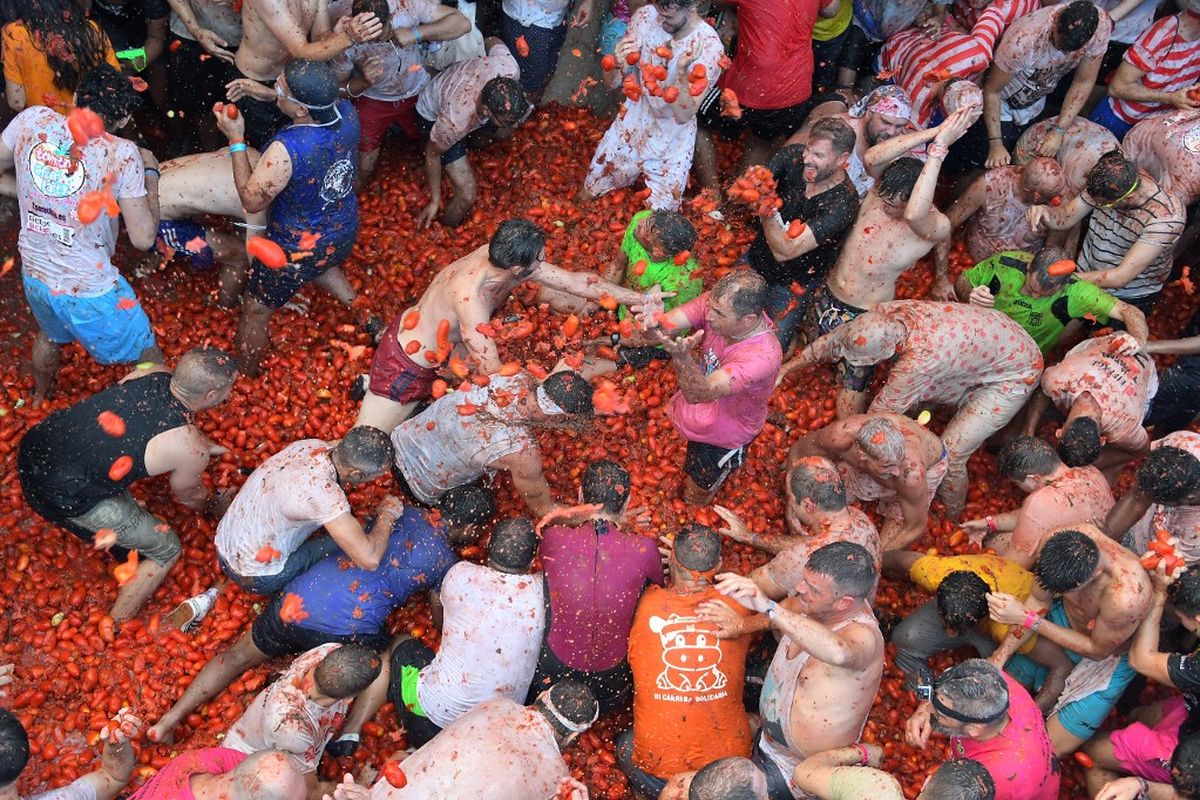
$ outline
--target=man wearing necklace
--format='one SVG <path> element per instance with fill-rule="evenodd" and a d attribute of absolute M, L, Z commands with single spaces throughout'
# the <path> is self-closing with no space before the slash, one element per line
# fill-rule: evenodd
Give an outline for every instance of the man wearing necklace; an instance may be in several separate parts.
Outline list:
<path fill-rule="evenodd" d="M 340 267 L 354 244 L 358 230 L 358 205 L 354 187 L 360 126 L 352 104 L 338 98 L 337 76 L 326 63 L 293 60 L 279 76 L 274 85 L 277 107 L 293 121 L 270 140 L 252 171 L 247 152 L 244 117 L 214 109 L 218 127 L 228 137 L 234 180 L 242 206 L 248 213 L 267 212 L 267 224 L 262 236 L 281 247 L 286 258 L 283 264 L 267 264 L 258 258 L 251 260 L 237 335 L 239 371 L 253 377 L 261 373 L 260 360 L 268 345 L 270 320 L 274 311 L 288 303 L 296 292 L 310 282 L 318 284 L 346 306 L 352 306 L 357 296 Z"/>
<path fill-rule="evenodd" d="M 1067 230 L 1079 223 L 1090 213 L 1092 217 L 1082 244 L 1078 265 L 1078 277 L 1108 290 L 1119 299 L 1148 313 L 1153 307 L 1163 286 L 1171 273 L 1173 248 L 1185 226 L 1186 212 L 1179 199 L 1162 189 L 1155 180 L 1117 150 L 1104 154 L 1089 173 L 1085 192 L 1059 207 L 1036 205 L 1027 211 L 1031 225 L 1035 230 L 1042 226 L 1055 230 Z"/>
<path fill-rule="evenodd" d="M 762 276 L 752 271 L 736 271 L 725 276 L 710 291 L 660 317 L 660 327 L 654 331 L 671 357 L 680 389 L 670 401 L 668 416 L 687 441 L 684 500 L 693 505 L 707 505 L 733 469 L 743 464 L 746 448 L 765 425 L 768 403 L 782 359 L 782 351 L 766 313 L 767 285 Z M 671 334 L 688 329 L 692 332 L 676 339 Z M 699 343 L 700 361 L 692 352 Z"/>

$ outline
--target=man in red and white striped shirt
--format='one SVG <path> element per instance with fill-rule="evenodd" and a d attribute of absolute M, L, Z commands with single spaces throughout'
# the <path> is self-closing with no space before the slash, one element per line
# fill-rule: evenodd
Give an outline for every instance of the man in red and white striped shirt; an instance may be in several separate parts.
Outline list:
<path fill-rule="evenodd" d="M 1200 12 L 1191 7 L 1200 7 L 1198 0 L 1192 0 L 1187 11 L 1160 19 L 1144 32 L 1127 51 L 1108 88 L 1109 97 L 1097 106 L 1091 117 L 1093 121 L 1106 126 L 1120 139 L 1139 121 L 1174 110 L 1200 108 L 1200 92 L 1195 92 L 1198 99 L 1192 99 L 1188 94 L 1200 81 Z"/>
<path fill-rule="evenodd" d="M 975 83 L 990 64 L 995 45 L 1006 28 L 1015 19 L 1040 7 L 1040 0 L 1003 0 L 987 7 L 978 17 L 970 33 L 962 33 L 950 19 L 937 37 L 927 36 L 920 27 L 909 28 L 890 37 L 879 54 L 882 71 L 894 73 L 894 81 L 903 88 L 913 104 L 912 122 L 923 129 L 933 122 L 937 114 L 936 101 L 951 78 L 973 78 Z"/>

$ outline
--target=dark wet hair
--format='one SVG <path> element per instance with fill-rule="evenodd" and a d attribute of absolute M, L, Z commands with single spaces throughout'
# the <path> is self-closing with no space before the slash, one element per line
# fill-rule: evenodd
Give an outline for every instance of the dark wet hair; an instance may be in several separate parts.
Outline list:
<path fill-rule="evenodd" d="M 1150 451 L 1135 474 L 1138 487 L 1156 503 L 1171 505 L 1183 501 L 1200 486 L 1200 461 L 1188 451 L 1172 446 L 1160 446 Z"/>
<path fill-rule="evenodd" d="M 993 589 L 978 574 L 964 570 L 957 570 L 948 574 L 939 585 L 936 592 L 936 601 L 938 613 L 944 624 L 955 631 L 961 633 L 971 630 L 981 621 L 989 617 L 989 613 L 986 596 Z"/>
<path fill-rule="evenodd" d="M 829 512 L 840 511 L 846 508 L 846 497 L 843 479 L 836 469 L 800 463 L 792 469 L 788 476 L 790 492 L 797 501 L 807 498 L 813 501 L 820 510 Z"/>
<path fill-rule="evenodd" d="M 228 353 L 216 348 L 196 348 L 185 353 L 180 359 L 173 373 L 172 380 L 178 391 L 190 398 L 199 398 L 211 391 L 223 390 L 235 381 L 237 372 L 236 363 Z"/>
<path fill-rule="evenodd" d="M 92 110 L 103 119 L 107 128 L 111 128 L 134 111 L 141 102 L 141 98 L 127 77 L 107 63 L 102 63 L 83 74 L 76 90 L 76 106 Z"/>
<path fill-rule="evenodd" d="M 514 570 L 525 570 L 530 566 L 537 551 L 537 537 L 533 522 L 524 516 L 501 521 L 492 532 L 488 545 L 488 557 L 490 561 L 505 569 Z"/>
<path fill-rule="evenodd" d="M 1000 669 L 985 659 L 971 658 L 947 669 L 936 679 L 936 698 L 959 714 L 979 720 L 996 718 L 1009 708 L 1010 698 L 1007 684 Z"/>
<path fill-rule="evenodd" d="M 350 429 L 335 448 L 340 460 L 349 468 L 358 470 L 365 475 L 374 476 L 384 473 L 391 463 L 394 455 L 389 435 L 376 428 L 368 426 L 358 426 Z"/>
<path fill-rule="evenodd" d="M 1193 732 L 1188 735 L 1182 736 L 1172 755 L 1171 762 L 1171 782 L 1177 793 L 1189 800 L 1200 798 L 1200 732 Z"/>
<path fill-rule="evenodd" d="M 605 512 L 612 514 L 620 512 L 629 499 L 631 488 L 631 476 L 625 468 L 613 461 L 601 460 L 590 463 L 584 470 L 581 481 L 583 502 L 589 504 L 602 504 Z"/>
<path fill-rule="evenodd" d="M 1010 440 L 1002 447 L 997 460 L 997 470 L 1003 475 L 1018 482 L 1035 475 L 1047 475 L 1054 471 L 1062 462 L 1052 446 L 1043 440 L 1032 436 L 1021 435 Z"/>
<path fill-rule="evenodd" d="M 926 785 L 924 790 L 937 800 L 995 800 L 995 782 L 991 775 L 981 762 L 966 757 L 943 762 L 933 774 Z"/>
<path fill-rule="evenodd" d="M 1097 7 L 1089 0 L 1076 0 L 1063 7 L 1055 17 L 1056 46 L 1063 52 L 1073 52 L 1083 47 L 1091 38 L 1097 29 L 1100 17 Z"/>
<path fill-rule="evenodd" d="M 844 121 L 838 117 L 830 116 L 821 119 L 814 123 L 809 134 L 809 141 L 816 139 L 821 139 L 829 142 L 835 153 L 842 154 L 851 152 L 856 146 L 857 138 L 853 129 Z"/>
<path fill-rule="evenodd" d="M 859 599 L 863 599 L 871 595 L 875 587 L 878 576 L 873 557 L 865 548 L 858 544 L 844 541 L 837 541 L 819 548 L 811 554 L 806 567 L 819 574 L 832 578 L 837 592 Z"/>
<path fill-rule="evenodd" d="M 502 222 L 489 241 L 488 257 L 491 264 L 499 269 L 510 269 L 514 267 L 528 268 L 539 258 L 545 247 L 545 232 L 532 222 L 522 219 L 510 219 Z"/>
<path fill-rule="evenodd" d="M 1031 570 L 1040 586 L 1053 594 L 1058 595 L 1075 590 L 1092 579 L 1100 560 L 1099 546 L 1084 533 L 1074 530 L 1062 530 L 1047 538 Z"/>
<path fill-rule="evenodd" d="M 356 15 L 364 13 L 372 13 L 384 24 L 385 28 L 390 28 L 391 11 L 388 0 L 353 0 L 351 14 Z"/>
<path fill-rule="evenodd" d="M 1073 273 L 1057 275 L 1049 273 L 1049 267 L 1056 262 L 1064 260 L 1073 260 L 1071 254 L 1064 248 L 1053 245 L 1045 245 L 1035 254 L 1029 264 L 1027 269 L 1035 274 L 1038 284 L 1046 290 L 1056 289 L 1064 285 L 1073 279 Z"/>
<path fill-rule="evenodd" d="M 673 554 L 676 561 L 686 569 L 698 572 L 707 572 L 717 568 L 721 557 L 721 538 L 716 532 L 706 526 L 695 523 L 690 523 L 685 525 L 675 537 L 673 544 Z"/>
<path fill-rule="evenodd" d="M 757 271 L 743 269 L 731 272 L 719 280 L 711 289 L 711 297 L 729 300 L 730 308 L 737 317 L 762 314 L 766 307 L 768 292 L 766 281 Z"/>
<path fill-rule="evenodd" d="M 556 682 L 549 689 L 549 701 L 564 718 L 575 725 L 583 725 L 591 723 L 598 716 L 599 704 L 591 688 L 582 682 L 574 679 L 564 679 Z M 564 738 L 574 732 L 567 729 L 551 712 L 544 715 L 558 734 Z M 545 702 L 539 698 L 534 705 L 546 708 Z"/>
<path fill-rule="evenodd" d="M 485 84 L 481 92 L 480 101 L 487 110 L 499 121 L 514 125 L 521 121 L 530 110 L 530 104 L 520 83 L 512 78 L 502 77 L 494 77 Z"/>
<path fill-rule="evenodd" d="M 905 156 L 895 160 L 884 169 L 876 185 L 876 190 L 881 197 L 894 201 L 899 200 L 907 202 L 924 166 L 923 162 L 910 156 Z"/>
<path fill-rule="evenodd" d="M 668 255 L 672 257 L 685 250 L 689 250 L 695 243 L 697 234 L 693 225 L 682 215 L 677 212 L 664 210 L 652 211 L 650 219 L 656 240 Z"/>
<path fill-rule="evenodd" d="M 15 782 L 27 765 L 30 754 L 28 735 L 17 717 L 6 709 L 0 708 L 0 787 L 5 787 Z"/>
<path fill-rule="evenodd" d="M 438 500 L 435 507 L 441 512 L 443 521 L 448 527 L 457 528 L 485 524 L 495 515 L 496 509 L 494 493 L 490 488 L 477 484 L 467 484 L 447 490 Z"/>
<path fill-rule="evenodd" d="M 53 75 L 52 80 L 55 87 L 71 94 L 77 90 L 81 77 L 96 66 L 106 63 L 107 37 L 99 27 L 89 21 L 79 9 L 75 0 L 22 0 L 18 16 L 28 32 L 33 46 L 42 53 Z M 38 104 L 39 98 L 26 98 L 29 105 Z"/>
<path fill-rule="evenodd" d="M 552 373 L 541 385 L 547 396 L 567 414 L 576 415 L 590 415 L 594 412 L 593 399 L 593 387 L 580 373 L 568 370 Z"/>
<path fill-rule="evenodd" d="M 325 62 L 294 60 L 285 65 L 284 72 L 288 93 L 291 98 L 305 106 L 310 116 L 314 121 L 323 123 L 337 119 L 336 103 L 339 95 L 339 85 L 334 70 Z"/>
<path fill-rule="evenodd" d="M 354 697 L 367 688 L 380 674 L 382 663 L 380 656 L 373 650 L 357 644 L 347 643 L 327 654 L 313 673 L 313 678 L 317 688 L 326 696 L 338 699 Z"/>
<path fill-rule="evenodd" d="M 1063 463 L 1070 467 L 1082 467 L 1094 463 L 1099 456 L 1102 447 L 1100 426 L 1096 420 L 1087 416 L 1078 416 L 1065 426 L 1058 447 L 1058 453 Z"/>
<path fill-rule="evenodd" d="M 726 757 L 713 762 L 703 767 L 695 773 L 689 788 L 688 800 L 757 800 L 754 784 L 755 777 L 763 774 L 750 759 L 743 757 Z"/>
<path fill-rule="evenodd" d="M 1192 566 L 1182 573 L 1170 586 L 1168 590 L 1168 596 L 1176 610 L 1187 616 L 1194 617 L 1200 616 L 1200 566 Z"/>
<path fill-rule="evenodd" d="M 1115 202 L 1129 191 L 1139 176 L 1137 165 L 1124 157 L 1120 149 L 1113 149 L 1102 155 L 1087 175 L 1086 188 L 1089 195 L 1095 200 L 1102 203 L 1110 203 Z M 1076 0 L 1072 5 L 1082 2 L 1089 7 L 1094 9 L 1090 2 L 1083 0 Z"/>

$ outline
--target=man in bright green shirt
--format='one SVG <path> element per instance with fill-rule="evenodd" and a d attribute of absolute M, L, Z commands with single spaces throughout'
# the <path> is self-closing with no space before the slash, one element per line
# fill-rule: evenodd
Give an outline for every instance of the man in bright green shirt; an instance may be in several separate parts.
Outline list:
<path fill-rule="evenodd" d="M 688 220 L 676 212 L 643 210 L 634 215 L 625 232 L 619 253 L 604 274 L 606 280 L 633 288 L 659 286 L 663 292 L 676 292 L 674 297 L 664 299 L 664 310 L 668 311 L 700 295 L 702 288 L 701 278 L 692 276 L 698 269 L 698 263 L 689 253 L 696 240 L 695 229 Z M 628 315 L 628 309 L 622 305 L 618 313 L 622 320 Z M 676 263 L 676 257 L 686 253 L 686 258 L 681 265 Z"/>
<path fill-rule="evenodd" d="M 984 307 L 992 307 L 1019 323 L 1045 353 L 1053 348 L 1073 320 L 1087 319 L 1102 325 L 1113 319 L 1120 321 L 1141 346 L 1149 335 L 1144 315 L 1139 309 L 1122 301 L 1095 285 L 1075 278 L 1073 272 L 1074 263 L 1067 252 L 1059 247 L 1048 245 L 1034 254 L 1022 251 L 1007 251 L 996 254 L 961 274 L 954 286 L 960 300 Z"/>

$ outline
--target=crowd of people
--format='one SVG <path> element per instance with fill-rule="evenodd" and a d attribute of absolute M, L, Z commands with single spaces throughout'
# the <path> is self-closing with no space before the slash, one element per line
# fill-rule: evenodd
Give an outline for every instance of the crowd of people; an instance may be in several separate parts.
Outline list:
<path fill-rule="evenodd" d="M 29 510 L 115 559 L 118 588 L 106 618 L 115 629 L 139 617 L 182 555 L 180 535 L 130 493 L 139 480 L 165 477 L 178 504 L 215 521 L 216 583 L 170 613 L 169 623 L 190 634 L 215 617 L 225 590 L 261 597 L 261 612 L 234 643 L 211 657 L 157 720 L 123 708 L 103 730 L 100 768 L 39 800 L 103 800 L 129 792 L 137 741 L 172 745 L 180 729 L 247 671 L 274 660 L 281 668 L 211 749 L 184 749 L 131 794 L 134 799 L 587 798 L 561 754 L 604 715 L 632 715 L 616 741 L 616 761 L 635 797 L 700 800 L 901 799 L 903 768 L 862 734 L 888 668 L 895 667 L 920 702 L 902 729 L 913 748 L 945 737 L 951 754 L 919 789 L 923 800 L 1053 800 L 1073 754 L 1085 768 L 1089 798 L 1200 799 L 1200 490 L 1200 328 L 1177 340 L 1151 340 L 1150 325 L 1196 242 L 1200 173 L 1200 1 L 1115 0 L 713 0 L 503 0 L 501 4 L 419 0 L 27 0 L 5 7 L 2 53 L 9 120 L 0 138 L 0 193 L 16 202 L 20 280 L 36 332 L 31 347 L 32 405 L 57 407 L 22 434 L 14 466 Z M 427 201 L 404 234 L 478 224 L 471 213 L 483 191 L 470 154 L 518 135 L 551 84 L 572 26 L 591 34 L 599 84 L 621 100 L 580 184 L 560 188 L 586 214 L 600 214 L 600 197 L 644 181 L 646 209 L 632 217 L 606 269 L 593 273 L 547 262 L 547 232 L 526 218 L 500 221 L 483 245 L 451 261 L 389 321 L 342 270 L 359 236 L 358 194 L 380 178 L 384 143 L 408 141 L 427 180 Z M 347 389 L 361 406 L 342 438 L 294 440 L 263 459 L 237 488 L 212 489 L 207 469 L 226 450 L 202 431 L 197 416 L 219 416 L 237 381 L 261 374 L 279 312 L 311 283 L 344 305 L 344 323 L 376 341 L 369 372 Z M 660 538 L 642 527 L 629 466 L 609 459 L 566 465 L 545 447 L 602 414 L 626 413 L 605 376 L 672 372 L 667 418 L 686 445 L 680 497 L 693 511 L 712 506 L 725 528 L 686 521 Z M 215 303 L 240 315 L 234 351 L 193 348 L 168 365 L 151 320 L 115 259 L 121 228 L 131 247 L 219 274 Z M 718 502 L 769 421 L 769 401 L 832 364 L 836 374 L 836 421 L 792 436 L 772 490 L 786 500 L 782 529 L 758 532 Z M 513 292 L 529 290 L 574 330 L 586 315 L 613 315 L 619 330 L 548 367 L 503 360 L 495 329 Z M 696 255 L 698 218 L 749 217 L 754 236 L 742 259 L 705 286 Z M 394 714 L 408 748 L 339 781 L 317 777 L 323 756 L 351 756 L 378 715 Z M 964 519 L 974 453 L 985 450 L 1025 498 L 1006 513 Z M 97 363 L 134 367 L 122 380 L 85 397 L 55 396 L 62 347 L 76 343 Z M 15 798 L 31 745 L 19 719 L 0 707 L 0 798 Z M 395 611 L 428 594 L 438 647 L 389 625 Z M 899 620 L 875 603 L 883 579 L 929 599 Z M 925 298 L 896 299 L 900 278 L 926 259 L 935 277 Z M 957 551 L 928 549 L 933 504 L 960 531 Z M 745 576 L 722 566 L 731 541 L 763 552 L 765 563 Z M 376 481 L 389 487 L 373 509 L 353 509 L 348 491 Z M 578 474 L 578 497 L 556 495 L 546 465 Z M 524 514 L 496 519 L 509 482 Z M 21 663 L 0 668 L 0 686 L 22 680 Z M 954 273 L 956 244 L 974 265 Z M 1154 355 L 1179 357 L 1160 373 Z"/>

